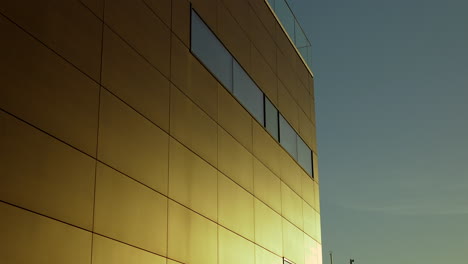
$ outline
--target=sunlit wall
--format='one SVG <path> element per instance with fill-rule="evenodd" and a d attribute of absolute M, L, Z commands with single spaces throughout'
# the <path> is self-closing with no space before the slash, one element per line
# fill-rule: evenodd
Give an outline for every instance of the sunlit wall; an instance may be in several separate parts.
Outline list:
<path fill-rule="evenodd" d="M 0 75 L 0 263 L 97 263 L 281 264 L 284 258 L 295 264 L 321 264 L 320 214 L 313 86 L 313 78 L 269 6 L 262 0 L 44 0 L 0 1 Z M 232 88 L 204 60 L 193 53 L 191 24 L 193 13 L 197 14 L 206 27 L 233 59 Z M 244 77 L 262 101 L 261 108 L 245 90 L 238 90 L 234 69 L 241 69 Z M 296 145 L 296 156 L 280 133 L 281 122 L 289 125 Z"/>

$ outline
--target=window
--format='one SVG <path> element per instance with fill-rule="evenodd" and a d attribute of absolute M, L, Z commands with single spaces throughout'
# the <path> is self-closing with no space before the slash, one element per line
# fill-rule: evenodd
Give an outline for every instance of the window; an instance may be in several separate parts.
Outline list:
<path fill-rule="evenodd" d="M 263 93 L 256 85 L 242 68 L 236 61 L 234 61 L 233 76 L 233 94 L 256 119 L 262 124 L 264 123 L 264 118 L 263 113 L 264 109 L 263 100 Z"/>
<path fill-rule="evenodd" d="M 267 131 L 278 141 L 279 141 L 278 134 L 278 111 L 275 107 L 265 95 L 265 126 Z"/>
<path fill-rule="evenodd" d="M 197 14 L 192 9 L 191 20 L 191 26 L 192 30 L 191 35 L 191 50 L 203 63 L 218 79 L 226 88 L 232 92 L 232 57 L 230 54 Z"/>
<path fill-rule="evenodd" d="M 304 169 L 309 175 L 313 176 L 316 170 L 316 157 L 295 131 L 279 112 L 276 108 L 234 58 L 197 14 L 194 10 L 191 10 L 191 51 L 220 82 L 229 90 L 250 113 L 286 150 Z"/>
<path fill-rule="evenodd" d="M 302 139 L 298 136 L 297 138 L 298 162 L 305 170 L 309 175 L 312 175 L 312 156 L 311 151 Z"/>
<path fill-rule="evenodd" d="M 281 114 L 280 117 L 279 121 L 280 139 L 280 144 L 288 151 L 290 155 L 294 157 L 295 160 L 297 160 L 297 134 L 289 124 L 284 118 Z"/>

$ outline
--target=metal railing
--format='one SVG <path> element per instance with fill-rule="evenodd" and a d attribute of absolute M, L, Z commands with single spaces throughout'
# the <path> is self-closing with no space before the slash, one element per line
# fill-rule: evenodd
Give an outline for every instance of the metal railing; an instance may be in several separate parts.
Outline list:
<path fill-rule="evenodd" d="M 270 6 L 275 13 L 281 24 L 286 31 L 292 41 L 311 71 L 312 71 L 312 63 L 311 44 L 306 35 L 304 31 L 298 22 L 289 5 L 285 0 L 267 0 Z"/>

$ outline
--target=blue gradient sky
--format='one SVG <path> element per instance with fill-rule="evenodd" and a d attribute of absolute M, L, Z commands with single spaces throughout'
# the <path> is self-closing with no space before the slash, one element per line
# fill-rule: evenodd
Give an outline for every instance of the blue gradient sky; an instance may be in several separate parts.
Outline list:
<path fill-rule="evenodd" d="M 468 0 L 396 0 L 390 1 L 356 0 L 288 0 L 313 45 L 320 176 L 321 183 L 322 232 L 324 251 L 324 263 L 329 264 L 328 251 L 333 250 L 335 264 L 349 263 L 348 258 L 354 258 L 357 264 L 417 264 L 468 263 Z"/>

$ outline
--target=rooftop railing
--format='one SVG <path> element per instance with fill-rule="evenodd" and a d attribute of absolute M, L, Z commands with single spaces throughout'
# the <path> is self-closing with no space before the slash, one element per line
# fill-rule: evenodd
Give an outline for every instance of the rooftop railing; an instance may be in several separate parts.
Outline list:
<path fill-rule="evenodd" d="M 266 0 L 275 13 L 281 24 L 286 31 L 290 38 L 301 55 L 304 61 L 312 73 L 312 65 L 311 44 L 299 23 L 288 4 L 285 0 Z"/>

